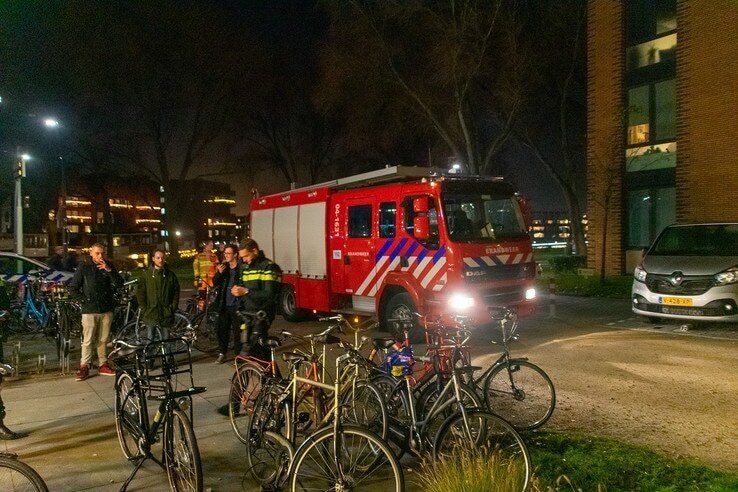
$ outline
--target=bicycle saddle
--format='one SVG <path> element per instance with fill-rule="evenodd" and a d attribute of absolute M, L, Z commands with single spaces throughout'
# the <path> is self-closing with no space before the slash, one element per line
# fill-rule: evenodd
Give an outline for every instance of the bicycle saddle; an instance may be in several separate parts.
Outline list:
<path fill-rule="evenodd" d="M 125 357 L 131 355 L 144 349 L 147 346 L 142 344 L 143 345 L 136 345 L 126 346 L 121 348 L 115 352 L 117 356 L 121 357 Z"/>
<path fill-rule="evenodd" d="M 314 340 L 319 343 L 327 345 L 336 344 L 341 342 L 340 338 L 328 333 L 329 334 L 324 334 L 314 337 Z"/>
<path fill-rule="evenodd" d="M 264 345 L 271 348 L 276 348 L 281 346 L 282 342 L 280 338 L 269 336 L 263 344 Z"/>
<path fill-rule="evenodd" d="M 7 364 L 1 363 L 0 364 L 0 376 L 4 376 L 11 375 L 13 371 L 11 366 Z"/>
<path fill-rule="evenodd" d="M 308 357 L 302 354 L 294 352 L 286 352 L 282 354 L 283 361 L 288 362 L 304 362 L 308 361 Z"/>
<path fill-rule="evenodd" d="M 395 342 L 394 338 L 377 337 L 373 337 L 373 343 L 376 349 L 380 350 L 389 348 L 393 346 Z"/>

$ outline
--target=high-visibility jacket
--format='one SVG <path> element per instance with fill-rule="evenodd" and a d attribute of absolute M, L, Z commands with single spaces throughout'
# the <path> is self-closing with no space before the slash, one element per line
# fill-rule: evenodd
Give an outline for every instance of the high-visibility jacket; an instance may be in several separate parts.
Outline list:
<path fill-rule="evenodd" d="M 213 278 L 215 274 L 218 262 L 217 255 L 213 252 L 210 253 L 203 251 L 196 256 L 193 264 L 193 268 L 195 279 L 200 278 L 203 282 L 209 286 L 213 286 Z"/>
<path fill-rule="evenodd" d="M 282 272 L 278 265 L 265 257 L 261 250 L 258 256 L 249 264 L 243 264 L 238 284 L 247 288 L 249 292 L 241 298 L 241 306 L 245 311 L 253 312 L 264 309 L 270 322 L 275 318 L 280 293 Z"/>

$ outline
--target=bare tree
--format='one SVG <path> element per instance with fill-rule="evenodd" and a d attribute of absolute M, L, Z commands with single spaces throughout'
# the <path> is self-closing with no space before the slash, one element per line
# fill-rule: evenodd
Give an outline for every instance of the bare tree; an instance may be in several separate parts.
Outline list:
<path fill-rule="evenodd" d="M 369 124 L 386 128 L 412 127 L 420 134 L 432 134 L 472 173 L 488 173 L 495 167 L 494 158 L 508 139 L 525 90 L 526 61 L 519 56 L 508 56 L 515 52 L 528 52 L 522 47 L 527 38 L 515 21 L 519 13 L 514 3 L 501 0 L 490 3 L 471 0 L 430 2 L 420 0 L 404 1 L 368 2 L 355 0 L 348 3 L 335 2 L 330 5 L 332 24 L 329 39 L 323 51 L 324 80 L 318 95 L 322 102 L 335 111 L 350 110 L 353 123 L 359 124 L 358 134 Z"/>
<path fill-rule="evenodd" d="M 539 32 L 538 49 L 534 58 L 540 74 L 535 81 L 536 85 L 525 102 L 526 110 L 518 112 L 515 124 L 514 137 L 543 167 L 553 178 L 562 193 L 569 215 L 574 248 L 578 254 L 587 254 L 582 219 L 584 197 L 582 192 L 584 163 L 585 76 L 584 72 L 586 3 L 574 0 L 550 3 L 540 7 L 537 17 L 529 19 L 529 31 Z"/>
<path fill-rule="evenodd" d="M 65 79 L 80 114 L 77 124 L 79 140 L 103 153 L 123 173 L 143 174 L 162 186 L 166 205 L 166 226 L 173 249 L 177 250 L 177 239 L 174 233 L 182 218 L 184 202 L 177 190 L 177 182 L 233 172 L 239 162 L 234 121 L 243 110 L 242 86 L 249 81 L 249 72 L 244 63 L 254 48 L 243 40 L 244 33 L 215 7 L 204 4 L 190 4 L 176 9 L 166 8 L 167 2 L 151 2 L 121 5 L 114 16 L 102 14 L 107 5 L 71 1 L 65 4 L 61 14 L 62 19 L 54 47 L 64 64 L 54 66 L 59 79 Z M 61 57 L 62 53 L 74 53 L 74 57 Z"/>

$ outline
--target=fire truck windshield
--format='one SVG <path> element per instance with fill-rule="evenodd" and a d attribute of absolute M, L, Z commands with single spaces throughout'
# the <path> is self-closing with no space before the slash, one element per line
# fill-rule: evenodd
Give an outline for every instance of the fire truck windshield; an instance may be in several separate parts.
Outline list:
<path fill-rule="evenodd" d="M 514 196 L 472 191 L 455 191 L 449 190 L 443 193 L 443 203 L 445 214 L 447 231 L 452 242 L 482 242 L 495 241 L 507 238 L 515 238 L 527 235 L 523 216 L 517 200 Z"/>

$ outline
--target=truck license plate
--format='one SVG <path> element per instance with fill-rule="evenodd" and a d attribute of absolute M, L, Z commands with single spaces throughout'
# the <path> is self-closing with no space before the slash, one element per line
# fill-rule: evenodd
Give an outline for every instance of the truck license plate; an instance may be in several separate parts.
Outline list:
<path fill-rule="evenodd" d="M 666 297 L 661 297 L 660 300 L 662 304 L 681 306 L 692 306 L 693 302 L 691 298 Z"/>

